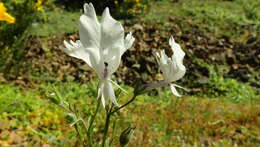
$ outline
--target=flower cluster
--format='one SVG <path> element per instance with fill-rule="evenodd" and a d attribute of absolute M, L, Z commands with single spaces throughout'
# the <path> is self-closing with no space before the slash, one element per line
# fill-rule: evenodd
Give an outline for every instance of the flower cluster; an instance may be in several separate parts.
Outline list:
<path fill-rule="evenodd" d="M 1 1 L 0 3 L 0 21 L 5 21 L 9 23 L 15 23 L 15 18 L 10 15 L 10 14 L 6 12 L 6 9 L 3 3 Z"/>
<path fill-rule="evenodd" d="M 140 14 L 148 9 L 148 5 L 150 1 L 151 0 L 125 0 L 121 1 L 115 0 L 114 3 L 115 7 L 121 11 L 120 13 L 127 13 L 122 15 L 125 15 L 130 16 L 134 16 Z"/>
<path fill-rule="evenodd" d="M 79 20 L 79 32 L 80 40 L 67 42 L 68 41 L 64 41 L 65 48 L 61 49 L 69 55 L 76 58 L 81 59 L 87 63 L 97 74 L 100 81 L 98 89 L 98 98 L 101 97 L 102 104 L 105 108 L 105 102 L 108 97 L 113 104 L 118 105 L 112 85 L 113 84 L 119 87 L 115 82 L 111 80 L 112 74 L 116 71 L 119 66 L 121 58 L 125 51 L 130 48 L 135 40 L 131 32 L 124 37 L 124 30 L 120 22 L 115 20 L 111 16 L 108 8 L 105 9 L 101 17 L 101 21 L 98 21 L 95 10 L 92 4 L 84 4 L 84 14 L 82 14 Z M 145 87 L 147 91 L 148 90 L 159 87 L 170 85 L 172 91 L 176 96 L 180 96 L 175 88 L 176 87 L 181 87 L 171 83 L 183 77 L 186 71 L 183 61 L 185 54 L 182 50 L 179 44 L 176 43 L 172 37 L 171 37 L 169 41 L 173 54 L 171 57 L 167 57 L 164 51 L 159 52 L 161 53 L 156 53 L 156 58 L 164 77 L 164 81 L 156 83 L 149 84 Z"/>
<path fill-rule="evenodd" d="M 43 11 L 44 7 L 43 4 L 43 0 L 37 0 L 37 2 L 33 5 L 33 9 L 36 11 Z"/>
<path fill-rule="evenodd" d="M 38 0 L 35 2 L 34 3 L 32 7 L 34 11 L 43 12 L 47 10 L 48 9 L 54 9 L 56 8 L 56 4 L 52 1 L 54 0 Z"/>
<path fill-rule="evenodd" d="M 129 7 L 131 8 L 127 10 L 128 12 L 134 15 L 139 14 L 146 10 L 147 10 L 148 5 L 148 1 L 136 0 L 124 0 L 125 3 L 128 3 L 132 5 L 132 7 Z"/>

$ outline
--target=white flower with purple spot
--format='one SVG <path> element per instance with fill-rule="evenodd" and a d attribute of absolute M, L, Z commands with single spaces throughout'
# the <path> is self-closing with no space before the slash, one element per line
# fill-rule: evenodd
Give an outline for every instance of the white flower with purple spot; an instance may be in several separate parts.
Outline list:
<path fill-rule="evenodd" d="M 111 80 L 111 76 L 118 68 L 120 63 L 121 57 L 125 51 L 131 47 L 135 39 L 130 32 L 125 38 L 124 34 L 124 30 L 121 23 L 112 18 L 107 7 L 101 17 L 100 22 L 98 21 L 95 10 L 92 4 L 84 4 L 84 14 L 82 14 L 80 18 L 79 33 L 80 39 L 75 42 L 71 41 L 70 42 L 64 41 L 65 49 L 61 49 L 69 55 L 76 58 L 81 59 L 87 63 L 97 74 L 100 81 L 98 89 L 98 99 L 101 95 L 101 100 L 104 107 L 105 107 L 105 99 L 109 98 L 113 104 L 118 105 L 112 85 L 113 82 L 117 87 L 118 85 Z"/>

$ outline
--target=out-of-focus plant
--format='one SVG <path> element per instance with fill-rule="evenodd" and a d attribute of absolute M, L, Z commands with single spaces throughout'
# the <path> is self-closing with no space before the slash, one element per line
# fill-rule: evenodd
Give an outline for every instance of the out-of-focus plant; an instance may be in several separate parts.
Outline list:
<path fill-rule="evenodd" d="M 136 16 L 147 11 L 148 11 L 149 5 L 151 1 L 152 0 L 114 0 L 114 7 L 113 11 L 116 16 L 117 17 L 122 18 L 127 17 L 131 17 Z"/>
<path fill-rule="evenodd" d="M 7 14 L 6 9 L 3 3 L 1 1 L 0 4 L 0 21 L 5 21 L 9 23 L 15 23 L 15 18 L 8 13 Z"/>
<path fill-rule="evenodd" d="M 43 11 L 44 7 L 43 4 L 43 0 L 37 0 L 37 2 L 33 5 L 33 9 L 37 11 Z"/>
<path fill-rule="evenodd" d="M 26 43 L 27 33 L 32 23 L 37 17 L 36 12 L 33 8 L 33 6 L 35 2 L 34 0 L 4 0 L 1 2 L 3 2 L 5 6 L 8 11 L 15 19 L 15 23 L 11 25 L 5 22 L 1 21 L 0 22 L 0 55 L 1 53 L 0 60 L 0 72 L 8 73 L 16 64 L 17 61 L 20 61 L 22 56 L 23 56 L 23 52 L 24 44 Z"/>
<path fill-rule="evenodd" d="M 224 78 L 224 69 L 214 66 L 208 65 L 209 72 L 209 81 L 208 85 L 205 85 L 206 91 L 208 91 L 208 93 L 214 96 L 229 96 L 229 98 L 235 101 L 239 101 L 245 99 L 245 98 L 249 99 L 254 96 L 254 93 L 258 91 L 254 91 L 254 89 L 247 84 L 245 83 L 240 83 L 234 79 Z"/>
<path fill-rule="evenodd" d="M 52 9 L 56 8 L 55 1 L 56 0 L 38 0 L 36 1 L 38 2 L 34 3 L 33 8 L 36 12 L 37 11 L 41 12 L 48 9 Z"/>
<path fill-rule="evenodd" d="M 112 14 L 117 18 L 127 18 L 131 17 L 136 16 L 144 12 L 148 11 L 148 10 L 150 3 L 153 0 L 97 0 L 77 0 L 73 1 L 69 0 L 60 0 L 55 2 L 62 5 L 64 5 L 65 8 L 69 10 L 76 10 L 81 8 L 81 7 L 85 2 L 90 3 L 90 2 L 94 4 L 95 6 L 97 14 L 101 14 L 103 10 L 105 7 L 109 7 Z"/>
<path fill-rule="evenodd" d="M 195 56 L 189 53 L 189 56 L 191 56 L 197 64 L 203 68 L 208 72 L 208 76 L 206 77 L 201 77 L 201 85 L 195 85 L 197 86 L 201 86 L 202 90 L 201 93 L 197 93 L 200 95 L 204 95 L 216 97 L 223 96 L 233 100 L 237 102 L 241 100 L 249 99 L 253 97 L 258 93 L 259 93 L 259 90 L 252 87 L 247 83 L 241 83 L 235 79 L 227 78 L 225 76 L 228 71 L 228 67 L 222 66 L 211 65 L 205 62 L 201 59 L 196 58 Z"/>
<path fill-rule="evenodd" d="M 260 13 L 259 8 L 260 6 L 260 2 L 254 1 L 253 3 L 253 1 L 249 3 L 245 1 L 241 1 L 242 6 L 243 4 L 243 9 L 245 13 L 245 17 L 250 20 L 259 20 L 260 18 Z"/>

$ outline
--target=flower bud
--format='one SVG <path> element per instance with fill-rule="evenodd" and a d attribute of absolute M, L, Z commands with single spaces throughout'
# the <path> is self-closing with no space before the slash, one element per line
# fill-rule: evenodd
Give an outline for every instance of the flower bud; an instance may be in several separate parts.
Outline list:
<path fill-rule="evenodd" d="M 75 122 L 76 118 L 75 120 L 75 115 L 71 113 L 66 113 L 68 114 L 64 114 L 66 115 L 64 116 L 66 120 L 68 123 L 72 123 Z"/>
<path fill-rule="evenodd" d="M 124 130 L 121 134 L 119 140 L 120 138 L 120 145 L 123 147 L 127 145 L 130 140 L 133 133 L 133 130 L 136 128 L 134 127 L 129 126 L 129 127 Z"/>

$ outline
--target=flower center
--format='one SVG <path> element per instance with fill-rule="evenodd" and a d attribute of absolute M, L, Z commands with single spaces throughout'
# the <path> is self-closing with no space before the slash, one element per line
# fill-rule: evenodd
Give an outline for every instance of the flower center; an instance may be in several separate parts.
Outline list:
<path fill-rule="evenodd" d="M 105 80 L 108 76 L 108 63 L 106 62 L 104 62 L 105 67 L 104 70 L 103 77 Z"/>

